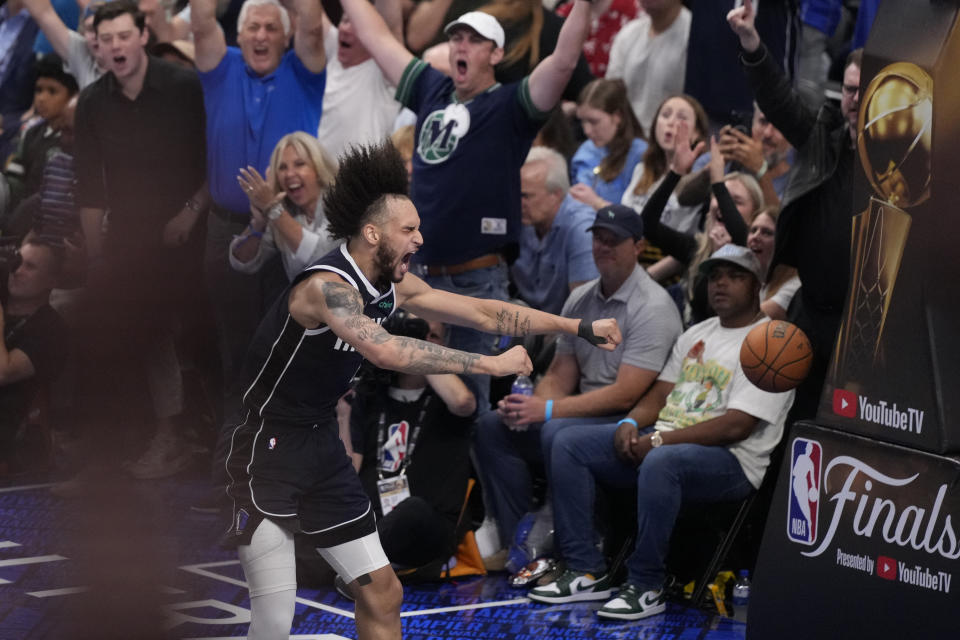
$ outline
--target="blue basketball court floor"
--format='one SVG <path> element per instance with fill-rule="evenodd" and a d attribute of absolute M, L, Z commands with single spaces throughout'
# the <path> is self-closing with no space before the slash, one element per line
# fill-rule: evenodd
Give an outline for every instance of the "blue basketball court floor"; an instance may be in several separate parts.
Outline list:
<path fill-rule="evenodd" d="M 192 512 L 189 505 L 205 491 L 202 473 L 169 480 L 138 482 L 116 478 L 109 494 L 125 494 L 136 507 L 116 519 L 109 499 L 64 499 L 51 494 L 49 477 L 20 477 L 0 485 L 0 640 L 58 639 L 70 636 L 73 615 L 85 611 L 106 629 L 112 628 L 111 614 L 94 614 L 82 599 L 98 588 L 94 603 L 119 602 L 137 592 L 136 581 L 150 582 L 151 601 L 167 637 L 211 640 L 245 638 L 249 620 L 249 603 L 244 579 L 235 554 L 217 547 L 217 539 L 225 524 L 217 516 Z M 503 573 L 442 583 L 406 586 L 402 617 L 404 638 L 423 640 L 463 639 L 534 640 L 568 639 L 737 640 L 746 637 L 744 624 L 677 603 L 670 603 L 666 614 L 633 623 L 600 623 L 594 613 L 600 602 L 550 606 L 530 603 L 522 589 L 510 588 Z M 331 640 L 356 637 L 353 619 L 353 603 L 340 597 L 334 589 L 299 589 L 292 638 Z"/>

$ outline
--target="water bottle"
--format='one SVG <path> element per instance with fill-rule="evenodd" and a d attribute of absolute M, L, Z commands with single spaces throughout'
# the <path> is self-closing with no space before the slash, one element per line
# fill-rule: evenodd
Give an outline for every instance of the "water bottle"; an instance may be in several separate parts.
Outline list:
<path fill-rule="evenodd" d="M 521 395 L 532 396 L 534 391 L 534 385 L 531 379 L 525 375 L 518 375 L 514 381 L 511 388 L 511 393 Z"/>
<path fill-rule="evenodd" d="M 733 587 L 733 607 L 734 619 L 746 623 L 751 584 L 749 578 L 749 572 L 744 569 L 738 572 L 738 577 Z"/>

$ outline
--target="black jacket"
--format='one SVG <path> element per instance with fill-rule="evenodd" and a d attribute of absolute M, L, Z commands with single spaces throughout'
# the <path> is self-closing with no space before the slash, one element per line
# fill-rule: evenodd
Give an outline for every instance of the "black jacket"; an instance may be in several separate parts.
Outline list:
<path fill-rule="evenodd" d="M 838 107 L 827 102 L 816 112 L 811 111 L 793 89 L 789 81 L 762 45 L 755 53 L 742 53 L 741 61 L 759 106 L 770 122 L 776 126 L 795 149 L 794 174 L 783 195 L 777 230 L 775 250 L 770 266 L 771 271 L 778 264 L 798 266 L 797 251 L 813 249 L 795 246 L 796 228 L 801 223 L 803 213 L 798 205 L 803 197 L 824 184 L 837 170 L 838 160 L 845 145 L 849 145 L 849 134 L 846 127 L 846 121 Z"/>

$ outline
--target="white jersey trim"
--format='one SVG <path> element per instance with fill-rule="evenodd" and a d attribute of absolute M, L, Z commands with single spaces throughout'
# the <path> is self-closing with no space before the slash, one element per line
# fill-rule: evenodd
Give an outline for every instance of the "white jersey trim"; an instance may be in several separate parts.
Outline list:
<path fill-rule="evenodd" d="M 380 296 L 380 292 L 368 281 L 362 271 L 347 250 L 346 243 L 340 245 L 341 252 L 347 261 L 352 265 L 363 282 L 369 294 L 375 297 Z"/>
<path fill-rule="evenodd" d="M 273 353 L 278 343 L 282 337 L 288 324 L 292 318 L 289 313 L 281 329 L 272 345 L 270 350 L 262 365 L 260 370 L 248 388 L 244 393 L 242 400 L 243 403 L 246 403 L 247 397 L 256 385 L 263 373 L 272 356 Z"/>
<path fill-rule="evenodd" d="M 307 334 L 305 329 L 304 329 L 296 346 L 292 351 L 288 359 L 283 368 L 277 377 L 271 390 L 258 411 L 258 414 L 261 418 L 265 409 L 268 405 L 285 373 L 294 359 Z M 290 318 L 288 313 L 288 319 L 285 325 L 289 322 Z M 267 360 L 269 362 L 269 356 Z"/>

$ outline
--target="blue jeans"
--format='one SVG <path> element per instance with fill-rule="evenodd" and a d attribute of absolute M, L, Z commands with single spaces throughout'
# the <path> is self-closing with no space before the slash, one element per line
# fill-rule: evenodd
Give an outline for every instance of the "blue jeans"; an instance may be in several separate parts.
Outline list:
<path fill-rule="evenodd" d="M 497 520 L 501 548 L 508 548 L 512 541 L 518 522 L 526 512 L 531 510 L 533 498 L 533 469 L 541 467 L 549 470 L 551 451 L 558 433 L 571 427 L 610 422 L 611 416 L 588 418 L 557 418 L 544 423 L 529 425 L 526 431 L 513 431 L 503 424 L 496 412 L 490 411 L 478 418 L 474 444 L 474 453 L 483 489 L 484 500 L 488 513 Z"/>
<path fill-rule="evenodd" d="M 595 547 L 593 521 L 596 482 L 618 488 L 637 487 L 637 536 L 634 550 L 627 561 L 628 581 L 643 590 L 660 589 L 664 580 L 664 565 L 670 538 L 683 502 L 713 503 L 742 500 L 753 490 L 739 463 L 726 447 L 689 444 L 666 445 L 652 450 L 637 468 L 616 457 L 614 445 L 615 424 L 571 426 L 556 436 L 553 442 L 549 480 L 554 492 L 555 542 L 569 568 L 579 571 L 603 573 L 605 566 L 603 554 Z M 646 427 L 641 433 L 649 434 L 653 427 Z"/>
<path fill-rule="evenodd" d="M 505 263 L 490 267 L 482 268 L 451 276 L 425 276 L 424 280 L 433 288 L 475 298 L 503 300 L 507 301 L 509 277 Z M 466 327 L 450 325 L 446 343 L 448 347 L 468 352 L 490 355 L 497 338 L 489 334 Z M 472 374 L 465 377 L 470 378 L 471 386 L 477 396 L 478 415 L 488 412 L 490 407 L 489 375 Z"/>

